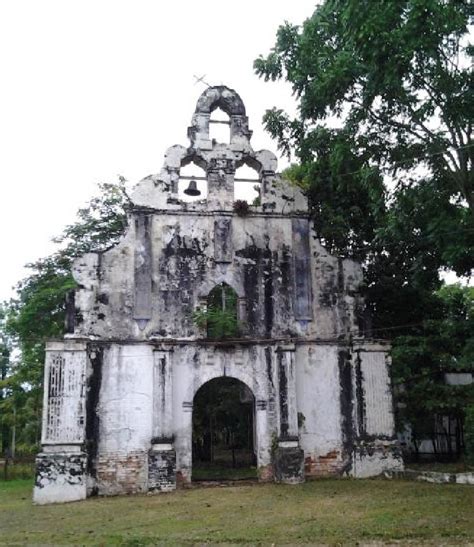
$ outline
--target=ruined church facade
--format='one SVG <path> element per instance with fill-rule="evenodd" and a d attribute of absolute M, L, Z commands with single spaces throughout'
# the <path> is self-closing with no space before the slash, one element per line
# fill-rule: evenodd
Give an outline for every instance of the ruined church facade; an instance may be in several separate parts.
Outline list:
<path fill-rule="evenodd" d="M 72 501 L 96 495 L 169 490 L 192 480 L 192 416 L 195 393 L 212 378 L 231 377 L 241 381 L 253 394 L 256 462 L 259 479 L 296 483 L 309 476 L 342 475 L 365 477 L 402 467 L 395 438 L 387 343 L 361 337 L 363 302 L 359 290 L 363 279 L 359 263 L 331 256 L 313 234 L 305 195 L 278 175 L 276 158 L 270 151 L 253 151 L 244 103 L 235 91 L 222 86 L 208 88 L 199 98 L 188 134 L 190 145 L 168 148 L 161 173 L 142 179 L 133 192 L 127 231 L 117 245 L 103 252 L 86 254 L 75 261 L 72 272 L 76 281 L 74 325 L 64 339 L 47 343 L 45 369 L 42 450 L 37 456 L 34 500 L 38 503 Z M 236 293 L 239 334 L 225 339 L 210 338 L 195 318 L 196 309 L 206 309 L 211 290 L 224 285 Z M 190 202 L 180 199 L 178 185 L 182 168 L 192 162 L 204 170 L 208 196 Z M 255 170 L 260 186 L 260 199 L 248 206 L 234 199 L 235 171 L 244 164 Z M 210 116 L 217 107 L 229 116 L 230 142 L 221 144 L 209 138 Z"/>

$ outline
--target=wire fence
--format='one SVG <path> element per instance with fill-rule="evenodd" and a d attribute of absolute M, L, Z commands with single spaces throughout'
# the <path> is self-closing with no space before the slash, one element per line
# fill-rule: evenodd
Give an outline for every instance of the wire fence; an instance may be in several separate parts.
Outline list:
<path fill-rule="evenodd" d="M 35 459 L 34 455 L 29 454 L 27 455 L 23 455 L 12 457 L 8 455 L 0 456 L 0 482 L 5 481 L 23 479 L 31 479 L 34 477 L 35 469 Z"/>

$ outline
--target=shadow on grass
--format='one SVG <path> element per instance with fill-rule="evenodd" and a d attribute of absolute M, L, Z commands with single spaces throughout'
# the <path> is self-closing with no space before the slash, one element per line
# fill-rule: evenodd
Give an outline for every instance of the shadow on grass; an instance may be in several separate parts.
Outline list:
<path fill-rule="evenodd" d="M 193 467 L 192 478 L 193 481 L 208 481 L 231 480 L 236 480 L 257 479 L 256 467 L 241 467 L 233 468 L 225 466 L 208 465 L 204 464 L 200 464 Z"/>

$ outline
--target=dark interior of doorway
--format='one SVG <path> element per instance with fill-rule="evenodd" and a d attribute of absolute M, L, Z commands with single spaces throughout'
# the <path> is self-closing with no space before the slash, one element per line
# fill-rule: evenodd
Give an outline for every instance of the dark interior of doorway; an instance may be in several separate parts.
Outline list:
<path fill-rule="evenodd" d="M 255 403 L 253 394 L 244 383 L 236 379 L 228 377 L 221 377 L 209 381 L 200 388 L 195 396 L 193 406 L 193 480 L 234 480 L 256 478 L 256 459 L 254 449 L 254 413 Z"/>

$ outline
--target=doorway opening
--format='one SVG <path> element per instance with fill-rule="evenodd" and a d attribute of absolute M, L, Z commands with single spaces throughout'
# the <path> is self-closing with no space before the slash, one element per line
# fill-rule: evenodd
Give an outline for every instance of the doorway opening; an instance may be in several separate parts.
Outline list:
<path fill-rule="evenodd" d="M 250 389 L 242 382 L 234 378 L 226 377 L 219 377 L 204 384 L 196 393 L 193 404 L 193 436 L 192 440 L 193 458 L 193 480 L 234 480 L 256 478 L 255 427 L 255 399 Z"/>

